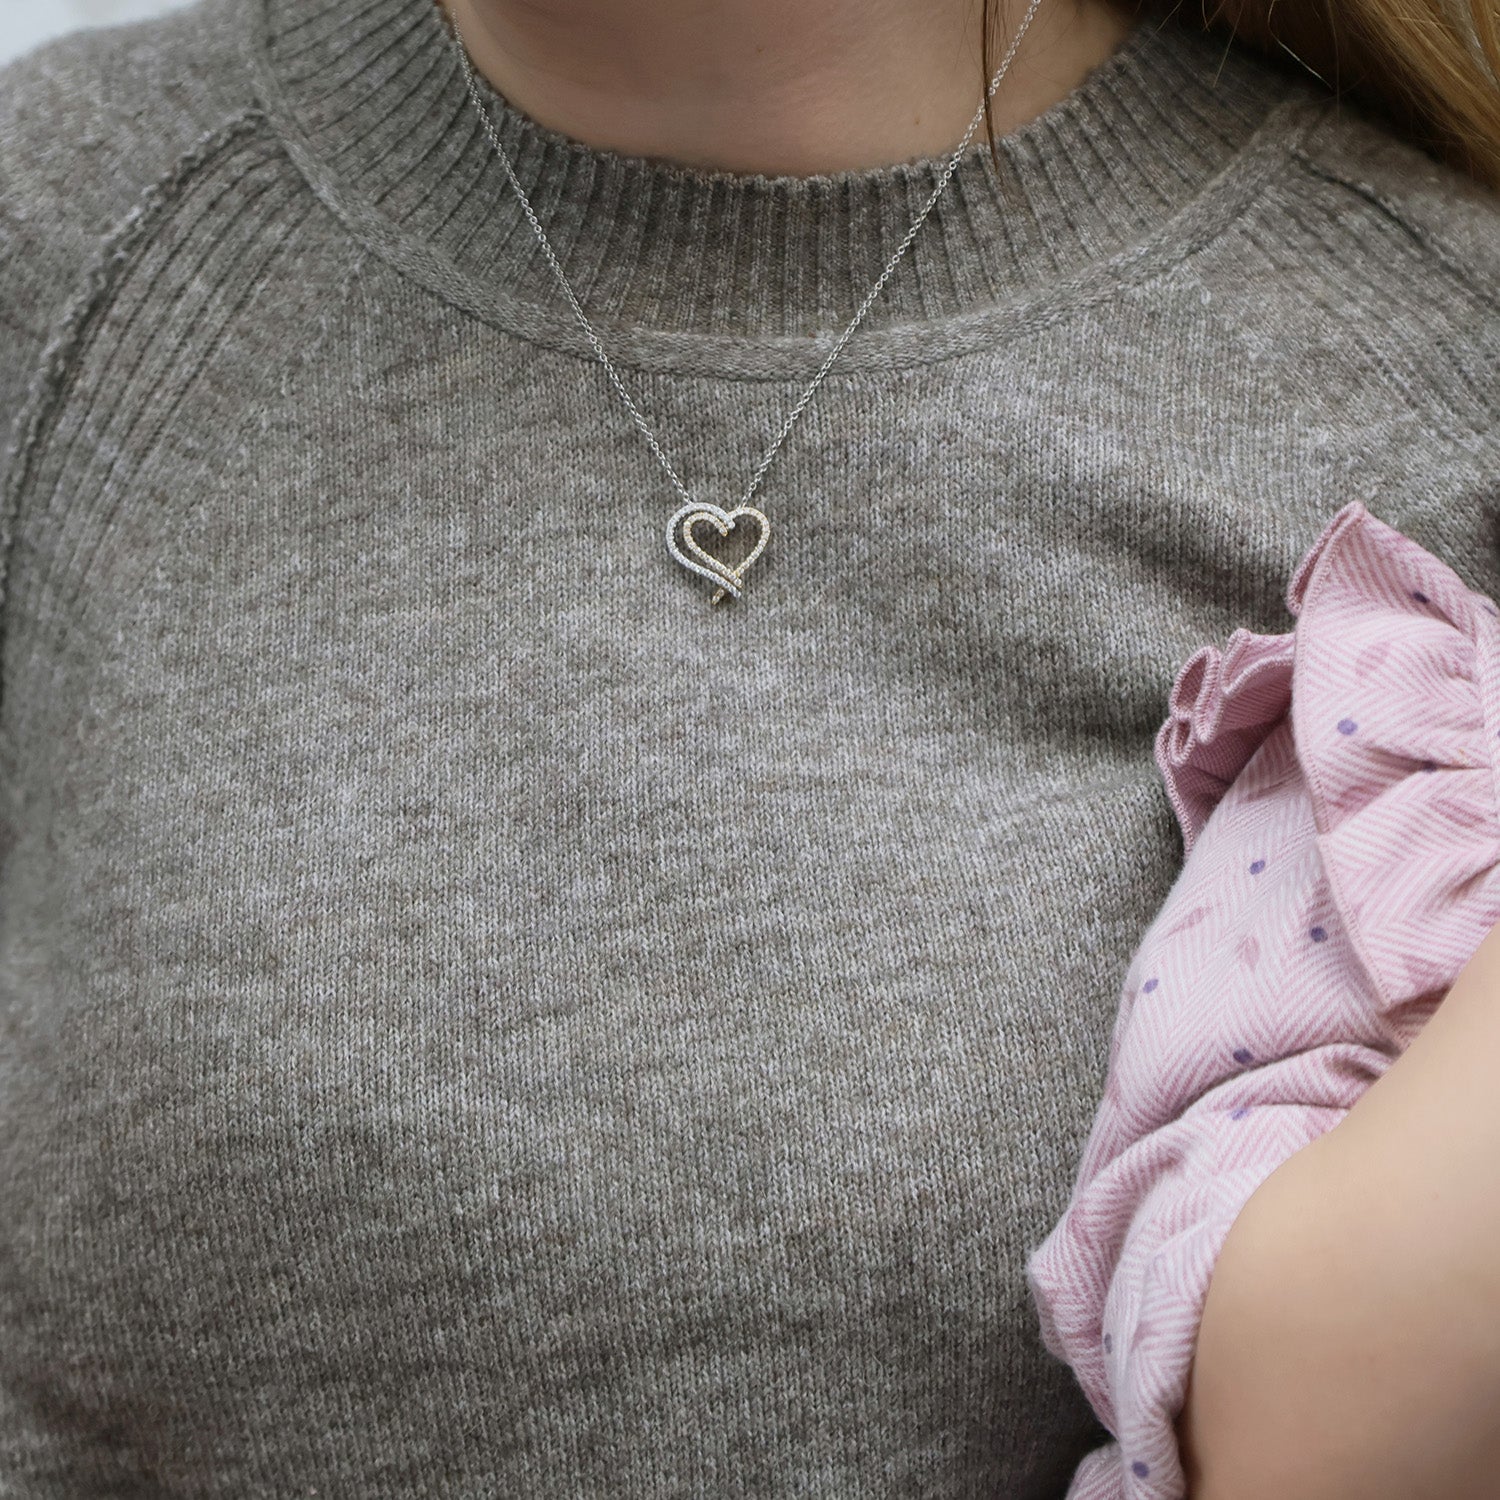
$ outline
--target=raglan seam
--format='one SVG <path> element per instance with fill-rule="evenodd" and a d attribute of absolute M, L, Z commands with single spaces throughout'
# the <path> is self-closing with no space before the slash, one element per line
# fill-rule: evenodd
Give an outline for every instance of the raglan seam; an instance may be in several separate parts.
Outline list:
<path fill-rule="evenodd" d="M 247 104 L 227 120 L 200 134 L 160 175 L 141 190 L 132 207 L 95 241 L 94 253 L 61 314 L 50 324 L 50 334 L 35 364 L 6 458 L 3 486 L 0 490 L 0 644 L 3 648 L 16 523 L 34 457 L 62 411 L 86 334 L 125 267 L 148 245 L 168 210 L 179 200 L 187 185 L 222 153 L 264 126 L 264 115 L 257 105 Z"/>
<path fill-rule="evenodd" d="M 1464 285 L 1477 300 L 1492 310 L 1500 313 L 1500 292 L 1486 288 L 1476 276 L 1467 258 L 1451 245 L 1440 231 L 1430 224 L 1420 223 L 1395 200 L 1371 183 L 1311 155 L 1298 142 L 1289 153 L 1296 164 L 1309 176 L 1343 189 L 1368 204 L 1371 210 L 1386 218 L 1402 231 L 1425 256 Z M 1497 223 L 1500 223 L 1500 198 L 1497 198 Z"/>

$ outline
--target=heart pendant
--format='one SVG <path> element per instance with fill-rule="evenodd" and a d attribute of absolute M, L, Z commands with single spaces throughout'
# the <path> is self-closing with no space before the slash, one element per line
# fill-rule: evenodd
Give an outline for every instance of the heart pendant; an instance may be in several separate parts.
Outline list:
<path fill-rule="evenodd" d="M 672 556 L 686 568 L 719 583 L 720 587 L 711 602 L 717 604 L 726 592 L 739 598 L 744 573 L 760 554 L 767 542 L 769 527 L 766 517 L 757 508 L 742 506 L 730 512 L 709 504 L 691 503 L 681 508 L 673 517 L 667 529 L 667 545 Z M 750 517 L 758 523 L 759 533 L 754 546 L 746 558 L 735 568 L 705 552 L 693 537 L 693 528 L 703 521 L 715 526 L 722 537 L 727 537 L 741 517 Z M 699 561 L 689 558 L 678 545 L 677 534 L 681 526 L 686 547 Z"/>

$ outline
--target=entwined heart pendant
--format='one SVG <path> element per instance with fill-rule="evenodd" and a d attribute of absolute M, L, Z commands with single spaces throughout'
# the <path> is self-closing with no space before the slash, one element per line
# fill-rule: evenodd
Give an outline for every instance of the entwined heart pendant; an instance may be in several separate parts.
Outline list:
<path fill-rule="evenodd" d="M 769 526 L 766 517 L 755 507 L 741 506 L 729 512 L 710 504 L 693 502 L 682 507 L 673 517 L 668 526 L 666 536 L 668 548 L 673 557 L 685 567 L 721 584 L 710 603 L 717 604 L 728 593 L 739 598 L 744 574 L 767 544 Z M 707 553 L 693 537 L 693 527 L 705 521 L 716 527 L 721 537 L 727 537 L 741 517 L 749 517 L 757 522 L 759 530 L 755 546 L 736 568 Z M 685 546 L 699 561 L 689 558 L 678 545 L 678 532 L 681 527 Z"/>

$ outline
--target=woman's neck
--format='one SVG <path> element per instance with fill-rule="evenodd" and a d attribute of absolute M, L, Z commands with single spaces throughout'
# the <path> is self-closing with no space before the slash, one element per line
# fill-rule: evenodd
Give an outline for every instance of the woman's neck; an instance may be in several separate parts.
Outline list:
<path fill-rule="evenodd" d="M 980 0 L 630 0 L 440 0 L 458 24 L 476 67 L 509 102 L 542 124 L 597 148 L 709 170 L 802 176 L 946 156 L 956 147 L 982 99 Z M 1127 0 L 1042 0 L 992 101 L 996 132 L 1001 135 L 1034 118 L 1074 89 L 1088 72 L 1113 52 L 1133 25 Z M 1003 21 L 991 46 L 990 73 L 997 71 L 1030 0 L 997 0 Z"/>

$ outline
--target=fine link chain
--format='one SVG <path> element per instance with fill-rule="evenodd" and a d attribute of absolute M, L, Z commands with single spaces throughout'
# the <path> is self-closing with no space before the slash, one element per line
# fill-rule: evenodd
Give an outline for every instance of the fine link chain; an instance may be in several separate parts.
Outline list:
<path fill-rule="evenodd" d="M 467 89 L 484 130 L 500 160 L 554 274 L 593 349 L 684 504 L 668 534 L 669 547 L 684 564 L 707 576 L 715 576 L 702 567 L 688 562 L 672 545 L 672 532 L 688 510 L 698 509 L 700 519 L 712 520 L 715 512 L 726 524 L 719 527 L 726 535 L 734 515 L 694 502 L 623 383 L 577 299 L 519 181 L 478 89 L 470 57 L 455 15 L 445 4 L 442 9 L 452 28 Z M 766 535 L 765 518 L 748 504 L 790 430 L 903 257 L 956 170 L 964 152 L 984 116 L 985 105 L 1002 80 L 1042 0 L 1032 1 L 960 144 L 954 150 L 930 196 L 849 323 L 794 406 L 755 471 L 737 507 L 760 519 L 761 533 L 751 558 L 760 554 Z M 717 603 L 726 591 L 739 596 L 738 573 L 719 563 L 721 587 L 712 602 Z M 705 555 L 691 541 L 691 519 L 687 539 L 701 557 Z"/>

